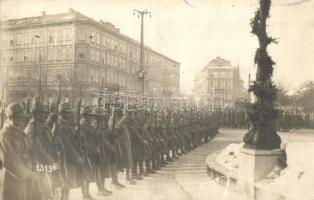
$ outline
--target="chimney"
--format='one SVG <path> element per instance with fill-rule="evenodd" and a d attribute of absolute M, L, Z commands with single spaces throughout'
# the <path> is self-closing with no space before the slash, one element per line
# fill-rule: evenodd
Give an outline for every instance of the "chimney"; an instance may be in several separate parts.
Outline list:
<path fill-rule="evenodd" d="M 43 16 L 47 15 L 46 14 L 46 11 L 42 11 L 41 14 Z"/>

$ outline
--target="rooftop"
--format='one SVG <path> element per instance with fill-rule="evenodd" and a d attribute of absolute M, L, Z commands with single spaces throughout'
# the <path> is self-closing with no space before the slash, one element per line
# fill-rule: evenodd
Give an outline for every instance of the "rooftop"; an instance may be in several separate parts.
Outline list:
<path fill-rule="evenodd" d="M 115 27 L 112 23 L 103 21 L 104 20 L 97 21 L 91 18 L 86 16 L 79 12 L 69 7 L 68 12 L 50 15 L 47 15 L 45 11 L 42 12 L 40 16 L 22 18 L 16 19 L 12 19 L 5 21 L 0 22 L 1 28 L 10 30 L 32 25 L 33 26 L 39 26 L 56 23 L 72 21 L 77 21 L 84 22 L 95 25 L 105 31 L 115 35 L 125 41 L 133 44 L 134 45 L 139 46 L 140 42 L 125 35 L 121 33 L 119 28 Z M 178 64 L 180 63 L 160 53 L 145 45 L 145 49 L 153 52 L 158 55 Z"/>

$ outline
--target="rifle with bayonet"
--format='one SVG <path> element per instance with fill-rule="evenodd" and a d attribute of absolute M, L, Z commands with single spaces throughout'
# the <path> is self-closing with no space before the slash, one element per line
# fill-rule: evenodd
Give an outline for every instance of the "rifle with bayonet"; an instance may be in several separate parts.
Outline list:
<path fill-rule="evenodd" d="M 53 122 L 53 126 L 52 130 L 53 136 L 57 145 L 59 146 L 57 150 L 57 162 L 59 165 L 59 166 L 63 168 L 65 173 L 64 174 L 65 177 L 63 179 L 63 176 L 59 170 L 59 176 L 60 180 L 68 180 L 68 169 L 65 156 L 61 157 L 61 152 L 65 153 L 65 148 L 64 144 L 59 135 L 58 121 L 59 119 L 59 106 L 61 102 L 62 92 L 62 90 L 61 85 L 62 87 L 61 77 L 59 80 L 59 90 L 57 99 L 56 104 L 54 110 Z M 63 165 L 63 166 L 60 165 L 64 164 Z"/>
<path fill-rule="evenodd" d="M 5 106 L 6 108 L 5 99 L 5 90 L 4 92 L 5 88 L 3 83 L 3 87 L 1 93 L 2 91 L 2 98 L 0 104 L 1 110 L 1 114 L 0 118 L 1 118 L 0 124 L 0 128 L 1 130 L 4 124 L 5 118 Z"/>
<path fill-rule="evenodd" d="M 87 140 L 85 135 L 81 134 L 81 115 L 82 97 L 81 99 L 82 93 L 82 85 L 80 86 L 80 90 L 79 97 L 77 107 L 77 125 L 76 136 L 78 143 L 79 149 L 83 156 L 84 160 L 88 165 L 89 169 L 92 170 L 93 168 L 91 161 L 88 155 L 87 144 Z M 82 140 L 83 138 L 83 142 Z"/>
<path fill-rule="evenodd" d="M 0 118 L 1 116 L 0 129 L 2 129 L 4 124 L 5 118 L 5 104 L 3 100 L 1 103 L 1 114 Z"/>
<path fill-rule="evenodd" d="M 37 170 L 38 158 L 37 153 L 38 153 L 39 143 L 39 132 L 38 134 L 39 128 L 39 109 L 41 90 L 41 73 L 39 76 L 39 82 L 38 95 L 35 99 L 34 104 L 33 117 L 34 121 L 33 126 L 33 131 L 31 137 L 31 155 L 32 155 L 31 159 L 31 163 L 33 171 L 35 171 Z M 39 187 L 39 177 L 35 175 L 35 176 L 32 177 L 32 183 L 31 192 L 32 198 L 36 198 Z M 30 113 L 30 101 L 28 98 L 26 108 L 27 115 L 28 114 Z"/>

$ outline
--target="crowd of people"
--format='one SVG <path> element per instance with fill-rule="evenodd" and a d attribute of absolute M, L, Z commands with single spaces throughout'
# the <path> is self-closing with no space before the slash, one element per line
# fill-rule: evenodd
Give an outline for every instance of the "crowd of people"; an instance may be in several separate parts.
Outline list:
<path fill-rule="evenodd" d="M 305 111 L 304 109 L 281 109 L 279 113 L 279 117 L 277 122 L 278 128 L 278 130 L 287 132 L 292 129 L 310 128 L 313 129 L 314 127 L 314 112 Z"/>
<path fill-rule="evenodd" d="M 20 104 L 14 103 L 7 105 L 5 115 L 2 116 L 3 126 L 0 133 L 0 153 L 1 169 L 5 172 L 0 174 L 0 188 L 3 200 L 49 200 L 56 199 L 67 200 L 71 189 L 81 187 L 82 199 L 96 199 L 89 193 L 89 184 L 95 181 L 98 191 L 97 195 L 104 196 L 112 195 L 112 191 L 105 187 L 105 180 L 110 179 L 113 186 L 117 189 L 121 189 L 125 187 L 118 179 L 118 173 L 125 172 L 127 184 L 134 184 L 150 174 L 154 174 L 169 162 L 171 162 L 202 144 L 206 143 L 218 133 L 220 115 L 218 111 L 209 112 L 202 110 L 190 109 L 190 110 L 166 108 L 158 109 L 140 109 L 133 105 L 124 105 L 116 101 L 110 104 L 100 105 L 78 106 L 74 107 L 68 102 L 57 103 L 50 107 L 39 102 L 35 102 L 31 109 L 26 109 Z"/>
<path fill-rule="evenodd" d="M 293 129 L 299 129 L 303 128 L 314 129 L 314 112 L 305 111 L 304 109 L 294 109 L 278 108 L 277 130 L 280 131 L 287 132 Z M 220 113 L 221 118 L 220 121 L 222 127 L 231 128 L 249 128 L 249 122 L 247 109 L 238 109 L 233 107 L 231 108 L 220 109 L 221 115 Z"/>

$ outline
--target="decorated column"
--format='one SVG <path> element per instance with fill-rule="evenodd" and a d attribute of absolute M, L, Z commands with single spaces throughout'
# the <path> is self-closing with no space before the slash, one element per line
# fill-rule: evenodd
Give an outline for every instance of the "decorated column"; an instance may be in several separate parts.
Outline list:
<path fill-rule="evenodd" d="M 246 197 L 243 199 L 259 199 L 262 194 L 258 193 L 255 187 L 255 183 L 263 179 L 274 169 L 278 169 L 278 166 L 283 162 L 284 154 L 280 148 L 281 140 L 276 131 L 276 120 L 279 112 L 275 109 L 275 104 L 277 96 L 277 90 L 272 81 L 273 69 L 273 65 L 275 64 L 267 52 L 267 46 L 272 43 L 277 43 L 273 38 L 268 36 L 266 30 L 266 22 L 269 15 L 271 4 L 271 0 L 259 0 L 260 6 L 251 22 L 252 33 L 256 35 L 259 42 L 259 46 L 256 52 L 254 61 L 257 66 L 256 80 L 249 90 L 253 92 L 256 97 L 256 101 L 250 105 L 248 112 L 250 123 L 250 128 L 244 137 L 244 146 L 240 151 L 238 184 L 240 192 Z"/>
<path fill-rule="evenodd" d="M 249 110 L 249 119 L 251 123 L 251 126 L 248 132 L 244 137 L 245 147 L 256 149 L 260 149 L 269 150 L 279 148 L 281 143 L 281 138 L 277 135 L 276 126 L 276 120 L 279 112 L 275 108 L 275 103 L 277 96 L 277 88 L 272 84 L 273 65 L 275 64 L 267 52 L 267 46 L 273 42 L 277 42 L 275 40 L 267 35 L 266 28 L 266 21 L 269 16 L 269 13 L 271 4 L 271 0 L 260 0 L 260 8 L 256 11 L 255 16 L 251 21 L 252 33 L 258 37 L 259 43 L 259 47 L 256 51 L 255 58 L 255 63 L 257 66 L 256 80 L 250 89 L 256 95 L 256 101 L 251 106 Z"/>

